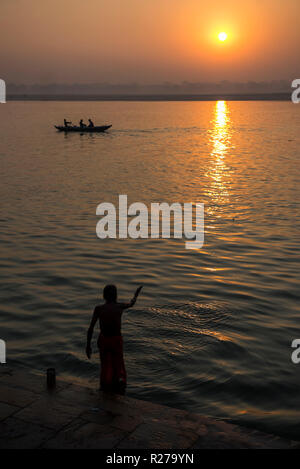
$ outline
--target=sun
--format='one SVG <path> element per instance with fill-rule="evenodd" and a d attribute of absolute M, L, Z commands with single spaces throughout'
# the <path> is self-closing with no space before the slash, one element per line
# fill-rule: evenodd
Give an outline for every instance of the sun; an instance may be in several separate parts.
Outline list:
<path fill-rule="evenodd" d="M 220 32 L 218 35 L 219 40 L 223 42 L 227 39 L 227 33 L 225 32 Z"/>

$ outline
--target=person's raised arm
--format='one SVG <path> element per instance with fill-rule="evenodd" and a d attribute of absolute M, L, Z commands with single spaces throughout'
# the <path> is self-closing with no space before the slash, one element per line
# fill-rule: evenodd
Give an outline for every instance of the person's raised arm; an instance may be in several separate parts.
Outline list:
<path fill-rule="evenodd" d="M 138 287 L 132 299 L 129 303 L 125 304 L 122 305 L 123 309 L 126 309 L 132 307 L 135 303 L 140 292 L 143 287 L 144 286 L 139 286 L 141 287 Z"/>
<path fill-rule="evenodd" d="M 96 323 L 99 316 L 98 317 L 98 312 L 97 307 L 96 307 L 93 314 L 89 328 L 87 334 L 86 354 L 89 359 L 90 359 L 92 351 L 91 346 L 91 341 L 93 333 L 94 327 Z"/>

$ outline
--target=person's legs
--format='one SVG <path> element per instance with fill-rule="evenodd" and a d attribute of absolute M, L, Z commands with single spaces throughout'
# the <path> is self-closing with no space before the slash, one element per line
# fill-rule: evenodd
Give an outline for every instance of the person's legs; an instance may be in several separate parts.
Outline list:
<path fill-rule="evenodd" d="M 124 394 L 126 386 L 126 372 L 123 355 L 123 341 L 121 336 L 107 337 L 100 335 L 98 344 L 100 355 L 101 368 L 100 377 L 100 386 L 102 390 L 108 391 L 112 391 Z"/>
<path fill-rule="evenodd" d="M 114 346 L 112 356 L 113 378 L 113 382 L 115 391 L 124 395 L 126 386 L 126 372 L 123 354 L 123 342 L 122 337 L 117 337 Z"/>
<path fill-rule="evenodd" d="M 102 338 L 99 345 L 100 365 L 101 369 L 100 376 L 100 386 L 102 390 L 107 391 L 111 390 L 113 381 L 113 363 L 111 350 L 105 344 Z"/>

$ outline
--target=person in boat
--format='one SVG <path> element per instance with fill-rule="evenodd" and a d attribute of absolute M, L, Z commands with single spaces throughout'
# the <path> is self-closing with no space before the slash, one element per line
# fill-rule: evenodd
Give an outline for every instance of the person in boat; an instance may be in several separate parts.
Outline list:
<path fill-rule="evenodd" d="M 88 127 L 93 128 L 94 126 L 94 124 L 91 119 L 88 119 L 89 123 Z"/>
<path fill-rule="evenodd" d="M 65 118 L 64 121 L 64 126 L 67 127 L 73 122 L 67 121 Z"/>
<path fill-rule="evenodd" d="M 100 332 L 97 343 L 99 350 L 101 367 L 100 380 L 100 386 L 103 391 L 112 391 L 124 394 L 126 386 L 126 372 L 123 355 L 123 341 L 121 333 L 121 321 L 123 312 L 134 305 L 141 290 L 142 286 L 137 289 L 132 299 L 129 303 L 121 303 L 117 302 L 117 289 L 115 285 L 106 285 L 103 291 L 103 295 L 105 303 L 95 307 L 87 335 L 86 354 L 89 360 L 92 354 L 91 343 L 94 327 L 98 320 L 100 327 Z"/>
<path fill-rule="evenodd" d="M 86 127 L 86 123 L 85 125 L 82 118 L 79 123 L 80 128 L 85 128 Z"/>

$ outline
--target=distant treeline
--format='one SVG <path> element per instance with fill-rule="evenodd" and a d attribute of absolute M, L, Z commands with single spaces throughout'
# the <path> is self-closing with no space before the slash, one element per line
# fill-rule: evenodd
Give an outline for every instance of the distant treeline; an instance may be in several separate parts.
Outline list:
<path fill-rule="evenodd" d="M 244 95 L 277 94 L 291 94 L 291 82 L 284 80 L 280 80 L 268 82 L 257 82 L 253 81 L 243 82 L 233 82 L 224 80 L 217 83 L 211 83 L 205 82 L 193 83 L 185 81 L 180 83 L 173 83 L 167 82 L 160 84 L 145 85 L 136 83 L 122 84 L 99 83 L 89 84 L 80 84 L 76 83 L 72 84 L 32 84 L 30 85 L 7 83 L 7 96 L 43 96 L 51 98 L 51 96 L 77 96 L 106 97 L 128 96 L 132 97 L 145 96 L 171 96 L 175 97 L 178 95 L 182 96 L 187 95 L 193 97 L 201 95 Z"/>

